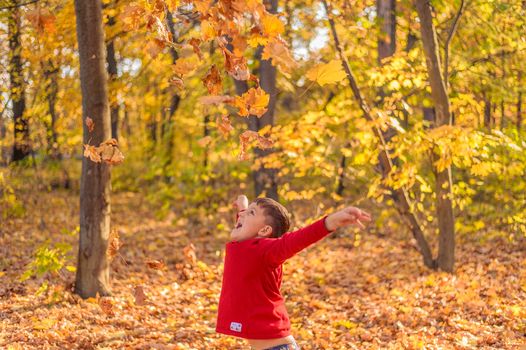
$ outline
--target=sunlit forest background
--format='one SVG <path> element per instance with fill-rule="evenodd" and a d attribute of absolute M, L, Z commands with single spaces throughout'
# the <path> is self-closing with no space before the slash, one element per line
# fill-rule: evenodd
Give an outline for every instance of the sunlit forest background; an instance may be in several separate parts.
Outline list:
<path fill-rule="evenodd" d="M 78 348 L 83 349 L 248 349 L 241 340 L 217 335 L 214 330 L 224 251 L 235 216 L 231 201 L 238 195 L 273 197 L 289 209 L 296 229 L 346 205 L 361 206 L 374 216 L 366 230 L 342 229 L 285 264 L 283 293 L 287 300 L 294 335 L 302 349 L 514 349 L 526 343 L 526 103 L 526 0 L 350 0 L 346 1 L 248 0 L 101 0 L 0 0 L 0 347 L 10 349 Z"/>

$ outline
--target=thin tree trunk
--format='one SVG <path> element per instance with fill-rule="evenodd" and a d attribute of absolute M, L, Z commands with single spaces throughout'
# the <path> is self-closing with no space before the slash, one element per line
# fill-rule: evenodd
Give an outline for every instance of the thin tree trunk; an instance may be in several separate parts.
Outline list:
<path fill-rule="evenodd" d="M 449 100 L 445 84 L 440 67 L 440 58 L 438 49 L 438 43 L 435 29 L 432 21 L 431 8 L 428 0 L 416 0 L 415 2 L 420 22 L 420 27 L 422 39 L 431 89 L 431 94 L 435 105 L 436 123 L 437 127 L 447 125 L 451 125 L 451 117 Z M 437 198 L 436 203 L 438 224 L 439 228 L 439 249 L 437 261 L 439 269 L 449 272 L 453 272 L 454 267 L 455 238 L 454 225 L 454 218 L 452 204 L 452 187 L 451 168 L 449 167 L 440 171 L 436 170 L 436 194 Z"/>
<path fill-rule="evenodd" d="M 116 57 L 115 52 L 114 43 L 113 39 L 106 44 L 107 60 L 107 67 L 108 77 L 110 84 L 116 81 L 118 74 L 118 70 Z M 116 92 L 111 90 L 110 109 L 111 131 L 112 138 L 118 140 L 119 132 L 119 105 L 117 99 Z M 115 25 L 115 18 L 111 15 L 108 20 L 108 26 L 112 26 Z"/>
<path fill-rule="evenodd" d="M 376 0 L 377 16 L 380 27 L 380 31 L 378 39 L 378 64 L 382 66 L 382 60 L 393 55 L 396 50 L 396 4 L 395 0 Z"/>
<path fill-rule="evenodd" d="M 417 243 L 423 258 L 425 265 L 431 268 L 435 268 L 435 263 L 432 257 L 431 251 L 423 233 L 421 224 L 416 216 L 412 211 L 412 205 L 405 188 L 398 188 L 392 195 L 398 211 L 403 219 L 410 229 Z M 353 94 L 359 105 L 366 119 L 370 121 L 374 120 L 371 114 L 370 109 L 366 102 L 364 101 L 349 64 L 343 52 L 336 30 L 335 24 L 327 4 L 326 0 L 322 0 L 329 22 L 335 45 L 350 84 Z M 387 152 L 386 144 L 381 131 L 378 127 L 373 126 L 373 131 L 379 142 L 380 146 L 380 161 L 384 170 L 390 172 L 392 168 L 392 160 Z"/>
<path fill-rule="evenodd" d="M 522 73 L 523 72 L 519 71 L 518 76 L 519 89 L 517 103 L 517 110 L 516 127 L 519 134 L 520 134 L 521 130 L 523 117 L 522 116 L 522 88 L 521 83 Z"/>
<path fill-rule="evenodd" d="M 10 80 L 10 90 L 14 123 L 14 140 L 12 161 L 18 161 L 23 159 L 31 153 L 31 148 L 29 134 L 29 122 L 24 115 L 26 106 L 23 70 L 23 64 L 21 54 L 22 49 L 21 42 L 21 24 L 20 11 L 17 5 L 19 5 L 17 0 L 11 0 L 10 5 L 14 6 L 9 9 L 8 20 L 9 52 L 8 72 Z"/>
<path fill-rule="evenodd" d="M 489 130 L 491 129 L 491 122 L 492 104 L 490 98 L 488 97 L 486 93 L 484 93 L 484 127 Z"/>
<path fill-rule="evenodd" d="M 106 254 L 110 228 L 111 198 L 110 166 L 105 163 L 96 163 L 83 156 L 80 195 L 80 232 L 78 262 L 76 279 L 75 292 L 84 298 L 110 294 L 109 264 Z M 102 10 L 100 0 L 75 0 L 75 7 L 80 64 L 80 75 L 82 95 L 83 121 L 83 142 L 97 145 L 111 137 L 111 123 L 109 111 L 107 80 L 107 74 L 105 66 L 104 32 L 102 22 Z M 96 126 L 90 134 L 85 122 L 87 117 L 91 118 Z"/>
<path fill-rule="evenodd" d="M 48 110 L 50 115 L 51 120 L 48 126 L 47 134 L 48 142 L 48 150 L 49 154 L 52 158 L 59 159 L 60 157 L 57 141 L 58 137 L 56 129 L 56 124 L 58 117 L 55 109 L 58 92 L 58 73 L 59 71 L 50 58 L 45 66 L 44 75 L 46 79 L 46 90 L 48 106 Z"/>
<path fill-rule="evenodd" d="M 252 119 L 252 124 L 256 121 L 257 129 L 253 131 L 258 131 L 269 125 L 274 125 L 274 115 L 275 111 L 277 94 L 276 83 L 276 68 L 272 65 L 270 60 L 264 60 L 260 58 L 259 74 L 260 86 L 270 97 L 267 111 L 258 119 Z M 256 197 L 264 193 L 266 197 L 278 200 L 278 194 L 277 177 L 278 169 L 272 168 L 268 168 L 261 164 L 261 167 L 253 172 L 255 187 Z M 278 0 L 266 0 L 265 4 L 269 12 L 274 14 L 277 13 Z M 255 147 L 255 153 L 257 158 L 264 158 L 274 151 L 271 149 L 262 149 Z M 257 56 L 261 56 L 262 47 L 259 47 Z M 251 118 L 256 118 L 252 116 Z"/>
<path fill-rule="evenodd" d="M 171 164 L 174 145 L 174 129 L 175 127 L 174 116 L 179 106 L 181 99 L 181 95 L 175 93 L 171 96 L 168 119 L 167 121 L 163 120 L 162 123 L 162 128 L 166 131 L 167 143 L 167 153 L 168 157 L 166 165 Z M 167 11 L 167 17 L 166 19 L 168 28 L 172 36 L 173 40 L 175 40 L 176 36 L 174 23 L 172 15 L 170 11 Z M 170 47 L 169 50 L 170 54 L 172 57 L 172 63 L 175 64 L 179 57 L 177 52 L 174 47 Z"/>

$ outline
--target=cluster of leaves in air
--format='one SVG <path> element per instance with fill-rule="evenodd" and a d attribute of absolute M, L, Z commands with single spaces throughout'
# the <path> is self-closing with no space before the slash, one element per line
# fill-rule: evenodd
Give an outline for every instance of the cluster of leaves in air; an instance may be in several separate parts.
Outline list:
<path fill-rule="evenodd" d="M 119 149 L 117 140 L 113 138 L 102 142 L 99 146 L 95 146 L 87 144 L 84 145 L 84 156 L 88 158 L 94 162 L 99 163 L 103 161 L 108 164 L 115 165 L 120 163 L 125 159 L 122 153 Z M 90 133 L 93 132 L 95 125 L 93 121 L 90 117 L 86 117 L 86 125 Z"/>
<path fill-rule="evenodd" d="M 250 82 L 254 85 L 240 96 L 222 96 L 223 83 L 220 70 L 213 64 L 202 80 L 210 96 L 202 98 L 201 102 L 206 105 L 213 104 L 225 104 L 235 108 L 237 115 L 244 117 L 253 116 L 260 117 L 265 114 L 270 97 L 259 85 L 259 79 L 250 73 L 245 51 L 263 46 L 261 59 L 269 60 L 286 76 L 297 66 L 288 49 L 287 44 L 280 35 L 284 32 L 284 25 L 276 15 L 269 13 L 260 0 L 246 1 L 222 1 L 212 2 L 204 0 L 182 1 L 168 1 L 156 0 L 151 2 L 137 1 L 127 6 L 121 18 L 130 29 L 137 29 L 144 25 L 153 35 L 147 46 L 154 57 L 166 47 L 180 48 L 186 45 L 190 46 L 199 59 L 203 60 L 201 46 L 207 42 L 218 47 L 224 58 L 223 70 L 233 79 Z M 179 26 L 198 20 L 201 29 L 196 37 L 190 37 L 180 42 L 175 43 L 170 32 L 166 28 L 165 24 L 166 11 L 174 12 Z M 196 69 L 197 63 L 191 58 L 181 57 L 174 63 L 172 83 L 180 88 L 184 88 L 184 78 Z M 266 137 L 248 131 L 240 135 L 241 151 L 240 158 L 245 160 L 247 148 L 250 142 L 255 140 L 260 148 L 271 148 L 273 143 Z M 233 129 L 229 115 L 223 115 L 215 120 L 219 130 L 226 138 Z M 317 76 L 324 75 L 322 71 Z"/>

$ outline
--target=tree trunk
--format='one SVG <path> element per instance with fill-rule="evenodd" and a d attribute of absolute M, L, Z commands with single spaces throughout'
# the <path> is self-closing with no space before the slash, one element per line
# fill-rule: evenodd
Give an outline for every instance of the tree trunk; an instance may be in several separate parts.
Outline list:
<path fill-rule="evenodd" d="M 9 53 L 8 73 L 10 80 L 10 88 L 14 125 L 14 141 L 12 161 L 18 161 L 23 159 L 31 153 L 31 148 L 29 136 L 29 123 L 24 115 L 25 109 L 25 91 L 23 71 L 23 64 L 21 54 L 22 49 L 21 42 L 21 36 L 20 11 L 17 5 L 19 5 L 17 0 L 11 0 L 10 3 L 13 7 L 9 8 L 8 21 Z"/>
<path fill-rule="evenodd" d="M 436 267 L 428 244 L 423 233 L 421 224 L 412 209 L 413 205 L 405 188 L 401 187 L 396 190 L 392 193 L 393 199 L 396 205 L 396 208 L 405 224 L 409 227 L 417 243 L 425 265 L 431 268 Z M 336 26 L 326 0 L 322 0 L 329 22 L 336 49 L 340 58 L 354 96 L 357 101 L 364 116 L 369 121 L 374 121 L 368 105 L 365 101 L 358 86 L 339 40 L 336 30 Z M 379 143 L 380 151 L 380 163 L 387 173 L 391 171 L 393 164 L 387 149 L 386 144 L 381 131 L 378 126 L 373 126 L 373 131 Z"/>
<path fill-rule="evenodd" d="M 447 125 L 451 125 L 451 117 L 449 100 L 444 80 L 441 72 L 439 50 L 436 32 L 432 21 L 431 8 L 428 0 L 416 0 L 415 2 L 420 22 L 420 27 L 422 39 L 431 89 L 431 94 L 435 105 L 436 123 L 437 127 Z M 436 194 L 437 198 L 436 203 L 438 224 L 439 228 L 439 251 L 437 261 L 439 269 L 449 272 L 453 272 L 454 267 L 455 236 L 454 231 L 454 218 L 452 204 L 452 186 L 451 169 L 449 168 L 440 171 L 436 170 Z"/>
<path fill-rule="evenodd" d="M 112 40 L 106 44 L 107 60 L 107 66 L 108 78 L 111 83 L 116 81 L 118 73 L 116 56 L 115 55 L 114 41 Z M 111 90 L 110 109 L 111 131 L 112 138 L 118 139 L 119 132 L 118 128 L 119 122 L 119 105 L 117 99 L 116 92 Z M 108 20 L 108 26 L 113 26 L 115 23 L 115 18 L 111 15 Z"/>
<path fill-rule="evenodd" d="M 105 163 L 96 163 L 83 156 L 80 195 L 80 232 L 78 262 L 76 279 L 75 292 L 84 298 L 95 297 L 97 293 L 101 295 L 110 295 L 109 265 L 106 253 L 110 228 L 111 199 L 110 166 Z M 75 0 L 75 7 L 80 64 L 80 75 L 82 95 L 83 123 L 83 140 L 84 144 L 98 145 L 111 137 L 111 125 L 109 109 L 107 82 L 107 74 L 105 66 L 104 32 L 102 22 L 102 10 L 100 0 Z M 88 116 L 93 120 L 95 127 L 93 132 L 89 133 L 85 121 Z"/>
<path fill-rule="evenodd" d="M 48 105 L 48 109 L 50 116 L 50 122 L 48 126 L 47 134 L 48 142 L 48 150 L 50 157 L 56 159 L 60 159 L 60 155 L 57 142 L 58 137 L 56 129 L 56 124 L 58 117 L 55 109 L 58 92 L 58 73 L 59 71 L 50 58 L 47 63 L 44 71 L 44 75 L 46 79 L 46 89 Z"/>
<path fill-rule="evenodd" d="M 489 131 L 491 128 L 491 118 L 492 106 L 490 98 L 485 94 L 484 95 L 484 127 L 488 129 Z"/>
<path fill-rule="evenodd" d="M 252 115 L 250 118 L 251 130 L 258 131 L 268 125 L 274 125 L 274 116 L 276 104 L 277 91 L 276 86 L 276 68 L 271 64 L 270 60 L 265 60 L 261 59 L 262 48 L 259 46 L 257 55 L 260 63 L 259 68 L 259 72 L 260 86 L 270 97 L 267 111 L 258 119 Z M 255 187 L 256 197 L 262 194 L 277 201 L 278 197 L 277 175 L 278 169 L 272 168 L 268 168 L 261 164 L 261 167 L 253 172 Z M 265 4 L 269 12 L 274 14 L 277 13 L 278 0 L 267 0 Z M 255 153 L 257 158 L 264 158 L 274 151 L 271 149 L 262 149 L 255 147 Z M 252 129 L 255 125 L 256 129 Z"/>
<path fill-rule="evenodd" d="M 167 154 L 168 158 L 166 164 L 167 165 L 171 163 L 174 145 L 174 131 L 175 125 L 174 120 L 174 116 L 179 106 L 181 99 L 180 95 L 176 93 L 173 93 L 170 100 L 170 104 L 169 111 L 168 120 L 162 122 L 162 127 L 166 135 L 167 141 Z M 172 15 L 170 11 L 167 11 L 167 17 L 166 19 L 168 28 L 174 41 L 176 37 L 175 28 Z M 169 50 L 170 54 L 172 57 L 172 63 L 175 64 L 179 57 L 177 52 L 174 47 L 170 47 Z"/>
<path fill-rule="evenodd" d="M 378 64 L 381 65 L 384 58 L 392 56 L 396 50 L 396 19 L 395 0 L 376 0 L 377 14 L 377 18 L 379 22 L 380 33 L 378 39 Z"/>
<path fill-rule="evenodd" d="M 522 122 L 523 118 L 522 117 L 522 90 L 521 82 L 522 72 L 519 72 L 518 77 L 519 89 L 517 103 L 517 110 L 516 127 L 519 134 L 520 134 L 521 130 Z"/>

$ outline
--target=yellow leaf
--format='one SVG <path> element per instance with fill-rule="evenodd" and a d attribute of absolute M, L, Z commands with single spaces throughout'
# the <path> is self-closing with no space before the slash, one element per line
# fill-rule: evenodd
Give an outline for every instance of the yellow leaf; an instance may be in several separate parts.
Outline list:
<path fill-rule="evenodd" d="M 268 36 L 273 37 L 283 33 L 284 31 L 284 26 L 283 22 L 281 22 L 277 16 L 273 15 L 266 15 L 262 18 L 261 23 L 263 28 L 264 34 L 265 32 Z"/>
<path fill-rule="evenodd" d="M 328 84 L 333 84 L 339 82 L 345 78 L 346 76 L 340 61 L 338 60 L 333 60 L 328 63 L 324 64 L 320 64 L 310 69 L 306 74 L 306 76 L 309 80 L 318 82 L 322 86 Z"/>

